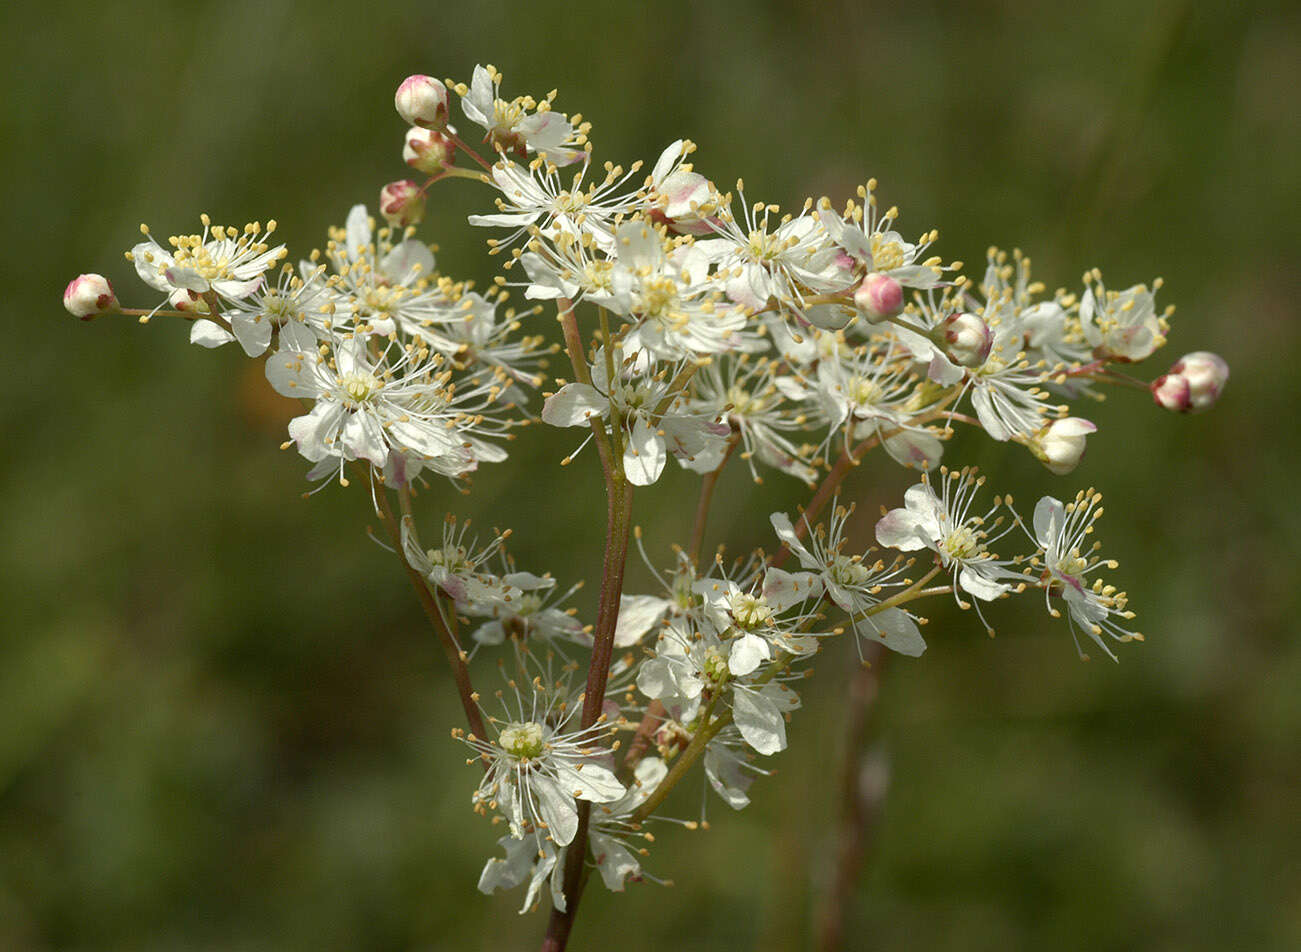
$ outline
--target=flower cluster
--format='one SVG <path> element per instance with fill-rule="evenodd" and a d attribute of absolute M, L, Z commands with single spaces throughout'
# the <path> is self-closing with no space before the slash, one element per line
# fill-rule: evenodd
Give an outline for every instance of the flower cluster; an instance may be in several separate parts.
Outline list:
<path fill-rule="evenodd" d="M 65 307 L 82 320 L 116 313 L 190 320 L 192 342 L 210 348 L 236 341 L 280 394 L 303 401 L 287 439 L 311 464 L 310 479 L 364 477 L 391 541 L 445 649 L 471 729 L 455 731 L 483 772 L 469 802 L 506 830 L 478 885 L 485 892 L 525 885 L 525 910 L 547 893 L 557 916 L 572 910 L 589 864 L 612 891 L 643 878 L 651 820 L 667 820 L 666 799 L 700 761 L 700 785 L 741 810 L 767 759 L 786 749 L 800 682 L 837 638 L 915 658 L 927 651 L 917 601 L 946 595 L 982 620 L 992 603 L 1037 589 L 1054 619 L 1064 616 L 1082 658 L 1081 633 L 1114 659 L 1113 644 L 1139 640 L 1125 596 L 1099 574 L 1116 568 L 1090 537 L 1102 511 L 1097 491 L 1039 499 L 1028 527 L 1006 493 L 982 500 L 985 477 L 941 464 L 955 425 L 972 426 L 997 443 L 1020 445 L 1055 475 L 1075 470 L 1098 427 L 1073 407 L 1110 386 L 1149 390 L 1167 410 L 1204 411 L 1222 395 L 1229 368 L 1216 354 L 1193 352 L 1149 384 L 1128 372 L 1166 342 L 1172 309 L 1157 310 L 1158 281 L 1110 291 L 1094 269 L 1077 289 L 1046 290 L 1024 255 L 991 249 L 977 277 L 930 253 L 939 232 L 903 233 L 897 208 L 882 208 L 872 179 L 842 206 L 810 197 L 791 212 L 722 187 L 695 169 L 691 141 L 674 140 L 648 165 L 595 164 L 588 122 L 555 109 L 556 96 L 504 98 L 499 71 L 477 66 L 469 84 L 412 75 L 397 88 L 394 106 L 407 125 L 401 159 L 423 180 L 401 179 L 380 189 L 381 227 L 360 204 L 296 267 L 269 241 L 276 224 L 221 227 L 204 216 L 202 233 L 139 242 L 126 256 L 162 300 L 150 308 L 124 308 L 106 277 L 81 274 L 65 291 Z M 436 548 L 420 543 L 412 489 L 442 475 L 463 487 L 481 462 L 504 462 L 514 429 L 528 423 L 584 431 L 562 462 L 595 443 L 608 490 L 607 548 L 594 621 L 585 624 L 552 574 L 517 571 L 500 532 L 483 544 L 449 516 Z M 714 487 L 734 455 L 757 481 L 772 470 L 816 491 L 795 514 L 770 513 L 771 549 L 710 558 L 702 546 Z M 414 236 L 431 186 L 455 176 L 488 190 L 470 225 L 495 231 L 487 246 L 502 270 L 486 294 L 438 272 L 431 247 Z M 670 458 L 702 479 L 693 533 L 664 570 L 643 550 L 657 590 L 624 594 L 633 495 L 659 482 Z M 900 507 L 882 513 L 866 546 L 852 506 L 835 505 L 850 475 L 875 448 L 896 465 L 917 471 Z M 509 676 L 491 714 L 472 685 L 471 663 L 492 652 Z M 526 323 L 551 305 L 560 320 L 558 343 Z M 453 98 L 481 141 L 467 143 L 451 124 Z M 568 370 L 551 374 L 546 357 L 564 348 Z M 531 303 L 520 313 L 505 306 L 512 292 Z"/>

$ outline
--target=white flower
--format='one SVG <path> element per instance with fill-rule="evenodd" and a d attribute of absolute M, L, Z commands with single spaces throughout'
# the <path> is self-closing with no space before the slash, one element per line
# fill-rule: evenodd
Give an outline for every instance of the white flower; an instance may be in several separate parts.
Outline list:
<path fill-rule="evenodd" d="M 804 398 L 803 390 L 794 400 L 788 399 L 779 381 L 780 372 L 778 362 L 765 358 L 751 361 L 745 353 L 736 357 L 716 359 L 700 369 L 693 380 L 695 395 L 691 406 L 725 417 L 741 443 L 742 455 L 756 483 L 762 481 L 754 465 L 756 460 L 813 486 L 817 473 L 808 461 L 809 448 L 798 446 L 783 434 L 802 431 L 809 425 L 807 414 L 798 401 Z"/>
<path fill-rule="evenodd" d="M 1120 292 L 1107 291 L 1097 269 L 1085 275 L 1086 287 L 1080 306 L 1080 319 L 1085 337 L 1097 356 L 1104 359 L 1132 362 L 1143 360 L 1165 343 L 1170 308 L 1160 315 L 1156 312 L 1154 294 L 1163 284 L 1158 278 L 1151 291 L 1142 283 Z"/>
<path fill-rule="evenodd" d="M 254 292 L 223 312 L 218 320 L 201 319 L 194 322 L 191 329 L 191 342 L 206 347 L 217 347 L 236 340 L 249 357 L 259 356 L 267 350 L 275 332 L 279 331 L 281 346 L 287 349 L 306 351 L 314 347 L 318 339 L 328 337 L 331 296 L 322 279 L 323 266 L 303 270 L 302 278 L 294 273 L 288 264 L 282 270 L 275 286 L 265 282 Z"/>
<path fill-rule="evenodd" d="M 818 209 L 818 216 L 832 241 L 855 262 L 863 276 L 877 274 L 891 279 L 901 286 L 918 289 L 935 288 L 941 283 L 944 269 L 937 258 L 919 261 L 922 255 L 938 236 L 938 232 L 932 231 L 925 234 L 915 244 L 907 241 L 891 227 L 898 216 L 898 209 L 893 207 L 879 215 L 875 192 L 876 180 L 872 179 L 858 190 L 859 203 L 850 203 L 843 215 L 838 215 L 824 199 Z"/>
<path fill-rule="evenodd" d="M 460 84 L 455 87 L 461 98 L 462 110 L 468 119 L 486 130 L 485 138 L 497 151 L 514 153 L 522 157 L 528 151 L 537 152 L 550 164 L 561 166 L 583 159 L 587 128 L 586 123 L 576 126 L 562 113 L 552 111 L 551 104 L 554 92 L 541 102 L 527 96 L 507 101 L 500 98 L 499 89 L 502 77 L 494 67 L 475 66 L 470 87 Z"/>
<path fill-rule="evenodd" d="M 273 387 L 284 396 L 316 400 L 310 412 L 289 422 L 289 435 L 304 457 L 314 462 L 335 460 L 341 477 L 345 462 L 364 459 L 382 470 L 392 450 L 443 475 L 455 477 L 475 469 L 479 461 L 501 461 L 506 452 L 480 437 L 499 434 L 511 424 L 485 416 L 501 390 L 497 384 L 483 384 L 457 389 L 451 385 L 451 372 L 442 369 L 443 357 L 418 346 L 406 348 L 395 342 L 377 356 L 370 352 L 363 338 L 352 335 L 311 351 L 281 350 L 267 362 L 266 374 Z"/>
<path fill-rule="evenodd" d="M 179 290 L 201 295 L 211 291 L 231 303 L 247 297 L 261 286 L 264 274 L 286 255 L 285 246 L 269 247 L 264 240 L 274 232 L 277 223 L 269 221 L 264 233 L 260 223 L 249 223 L 242 229 L 213 224 L 206 214 L 201 217 L 204 228 L 202 234 L 171 237 L 169 241 L 174 250 L 169 252 L 156 242 L 147 227 L 142 224 L 141 229 L 147 240 L 136 245 L 128 255 L 141 279 L 154 288 L 170 295 Z"/>
<path fill-rule="evenodd" d="M 984 482 L 984 477 L 976 478 L 967 468 L 955 473 L 941 468 L 942 493 L 936 495 L 928 475 L 905 492 L 905 507 L 891 510 L 876 523 L 876 537 L 881 545 L 905 551 L 929 549 L 938 555 L 942 567 L 953 575 L 962 590 L 980 600 L 993 600 L 1010 591 L 1012 587 L 1006 580 L 1020 577 L 1008 567 L 1020 560 L 1001 560 L 988 550 L 988 544 L 1002 537 L 1012 526 L 997 533 L 1003 518 L 990 519 L 1002 507 L 1003 499 L 996 497 L 994 506 L 983 514 L 971 514 L 975 493 Z"/>
<path fill-rule="evenodd" d="M 450 515 L 443 521 L 441 547 L 422 549 L 411 516 L 404 516 L 401 525 L 401 541 L 404 557 L 415 570 L 456 602 L 459 609 L 465 611 L 476 609 L 486 614 L 511 595 L 518 596 L 522 593 L 502 579 L 483 569 L 488 560 L 501 550 L 505 536 L 499 533 L 483 547 L 479 549 L 477 539 L 467 539 L 470 521 L 459 523 Z"/>
<path fill-rule="evenodd" d="M 641 166 L 636 162 L 626 173 L 618 166 L 608 166 L 602 181 L 584 184 L 590 163 L 586 160 L 567 184 L 555 168 L 536 160 L 526 169 L 504 158 L 492 168 L 491 177 L 501 195 L 496 201 L 498 213 L 469 215 L 468 223 L 478 226 L 514 228 L 514 233 L 493 245 L 510 245 L 528 231 L 553 242 L 565 237 L 589 240 L 608 254 L 615 249 L 610 224 L 617 216 L 627 214 L 638 206 L 638 195 L 620 193 L 619 189 Z"/>
<path fill-rule="evenodd" d="M 601 721 L 584 730 L 570 727 L 581 710 L 582 704 L 555 704 L 553 697 L 540 695 L 536 690 L 529 702 L 520 699 L 512 720 L 489 718 L 496 735 L 492 740 L 462 734 L 462 739 L 477 751 L 487 770 L 472 799 L 479 810 L 499 812 L 506 819 L 512 836 L 518 839 L 541 830 L 559 847 L 571 843 L 579 825 L 576 800 L 607 804 L 621 799 L 627 791 L 607 765 L 610 751 L 601 745 L 612 729 Z"/>
<path fill-rule="evenodd" d="M 1044 285 L 1031 280 L 1031 261 L 1018 250 L 1013 250 L 1011 264 L 1006 253 L 992 247 L 988 253 L 988 264 L 981 288 L 986 300 L 1006 300 L 1010 305 L 1001 312 L 1005 336 L 1017 335 L 1029 365 L 1055 370 L 1091 361 L 1090 347 L 1084 337 L 1072 295 L 1058 290 L 1051 301 L 1037 301 L 1035 297 L 1044 291 Z M 1076 380 L 1069 383 L 1054 381 L 1055 387 L 1073 395 L 1082 392 L 1084 384 Z"/>
<path fill-rule="evenodd" d="M 333 228 L 326 252 L 336 274 L 328 282 L 334 306 L 344 323 L 361 333 L 388 336 L 400 327 L 410 333 L 416 333 L 422 328 L 455 320 L 455 301 L 446 282 L 437 280 L 434 256 L 427 245 L 408 236 L 394 244 L 394 231 L 382 229 L 377 233 L 365 206 L 358 203 L 350 209 L 344 229 Z"/>
<path fill-rule="evenodd" d="M 889 565 L 881 561 L 869 563 L 861 556 L 849 556 L 842 553 L 844 525 L 852 510 L 836 506 L 827 531 L 821 526 L 807 536 L 807 545 L 798 538 L 788 515 L 779 512 L 770 514 L 770 521 L 778 537 L 804 568 L 817 573 L 827 597 L 850 617 L 856 632 L 901 654 L 917 657 L 925 651 L 926 645 L 915 622 L 901 609 L 891 608 L 868 615 L 863 614 L 881 601 L 878 595 L 886 586 L 900 586 L 901 568 L 897 562 Z"/>
<path fill-rule="evenodd" d="M 496 598 L 467 608 L 467 613 L 475 615 L 491 615 L 492 619 L 477 628 L 472 634 L 473 640 L 484 645 L 500 645 L 510 635 L 524 641 L 537 638 L 548 642 L 563 641 L 591 644 L 590 636 L 586 636 L 583 624 L 574 617 L 574 609 L 562 610 L 555 606 L 564 601 L 578 589 L 579 584 L 562 593 L 547 594 L 555 585 L 555 579 L 548 576 L 538 576 L 525 572 L 511 572 L 501 577 L 502 589 Z"/>
<path fill-rule="evenodd" d="M 694 354 L 715 354 L 741 348 L 748 315 L 741 308 L 728 306 L 716 284 L 709 278 L 710 260 L 703 251 L 691 244 L 674 246 L 646 222 L 630 222 L 618 228 L 614 235 L 615 264 L 611 276 L 613 292 L 610 307 L 636 322 L 635 341 L 659 359 L 676 360 Z"/>
<path fill-rule="evenodd" d="M 632 485 L 649 486 L 658 480 L 670 452 L 687 468 L 708 473 L 720 463 L 724 439 L 731 431 L 726 425 L 688 410 L 680 392 L 672 389 L 671 375 L 627 377 L 616 368 L 616 380 L 611 387 L 607 381 L 602 355 L 598 353 L 592 372 L 593 384 L 569 383 L 546 399 L 541 416 L 544 422 L 557 427 L 585 426 L 590 419 L 608 417 L 612 406 L 618 410 L 622 419 L 624 449 L 622 462 L 625 474 Z"/>
<path fill-rule="evenodd" d="M 1088 576 L 1101 567 L 1115 570 L 1118 565 L 1114 560 L 1102 560 L 1095 555 L 1101 544 L 1087 545 L 1087 537 L 1093 533 L 1093 522 L 1102 515 L 1101 494 L 1089 489 L 1079 493 L 1069 505 L 1049 496 L 1042 497 L 1036 506 L 1033 519 L 1034 537 L 1041 549 L 1040 555 L 1030 561 L 1044 571 L 1043 585 L 1046 600 L 1057 594 L 1066 600 L 1073 639 L 1081 658 L 1088 658 L 1079 645 L 1076 628 L 1082 628 L 1105 653 L 1115 661 L 1116 656 L 1102 637 L 1104 633 L 1119 643 L 1142 639 L 1142 635 L 1122 628 L 1114 619 L 1129 620 L 1136 616 L 1127 607 L 1127 596 L 1099 578 L 1089 581 Z M 1048 610 L 1055 618 L 1061 615 L 1048 601 Z"/>
<path fill-rule="evenodd" d="M 798 316 L 821 326 L 820 314 L 805 306 L 806 292 L 819 293 L 844 290 L 852 283 L 852 277 L 818 217 L 809 214 L 810 203 L 795 217 L 786 216 L 770 230 L 770 216 L 780 210 L 774 205 L 746 205 L 742 183 L 737 182 L 744 218 L 739 223 L 729 208 L 720 211 L 718 237 L 698 241 L 696 246 L 707 252 L 714 261 L 730 298 L 753 311 L 765 310 L 770 299 Z M 852 309 L 827 304 L 835 313 L 826 319 L 829 326 L 842 327 L 852 316 Z"/>

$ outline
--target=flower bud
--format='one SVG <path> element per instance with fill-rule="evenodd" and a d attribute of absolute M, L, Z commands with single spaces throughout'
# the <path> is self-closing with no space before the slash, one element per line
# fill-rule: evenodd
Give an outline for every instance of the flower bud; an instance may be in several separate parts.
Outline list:
<path fill-rule="evenodd" d="M 1210 352 L 1193 352 L 1182 357 L 1172 367 L 1170 373 L 1176 374 L 1186 380 L 1189 388 L 1188 399 L 1192 412 L 1199 412 L 1210 408 L 1217 400 L 1229 377 L 1229 368 L 1227 362 L 1218 355 Z"/>
<path fill-rule="evenodd" d="M 950 315 L 936 328 L 945 355 L 956 364 L 966 367 L 980 367 L 987 359 L 993 346 L 993 334 L 987 323 L 975 314 L 961 312 Z"/>
<path fill-rule="evenodd" d="M 111 283 L 102 275 L 90 273 L 80 275 L 68 284 L 63 295 L 64 306 L 71 314 L 84 320 L 89 320 L 101 314 L 116 311 L 119 306 Z"/>
<path fill-rule="evenodd" d="M 855 304 L 871 323 L 878 323 L 898 314 L 904 309 L 903 289 L 896 280 L 884 274 L 875 272 L 867 274 L 854 294 Z"/>
<path fill-rule="evenodd" d="M 425 198 L 418 183 L 409 180 L 402 180 L 388 183 L 381 189 L 379 203 L 380 212 L 391 226 L 402 227 L 419 222 L 423 217 L 425 209 Z"/>
<path fill-rule="evenodd" d="M 198 292 L 185 288 L 176 288 L 169 295 L 169 304 L 173 310 L 184 312 L 208 313 L 209 309 L 206 302 Z"/>
<path fill-rule="evenodd" d="M 395 108 L 404 120 L 412 125 L 439 128 L 446 125 L 449 117 L 447 89 L 441 81 L 427 75 L 411 75 L 402 81 L 395 94 Z"/>
<path fill-rule="evenodd" d="M 1163 374 L 1151 383 L 1150 388 L 1155 402 L 1163 408 L 1175 412 L 1188 412 L 1192 409 L 1191 396 L 1191 389 L 1187 379 L 1177 373 Z"/>
<path fill-rule="evenodd" d="M 1065 475 L 1076 468 L 1085 452 L 1085 437 L 1097 431 L 1097 426 L 1084 418 L 1070 417 L 1053 421 L 1037 433 L 1030 442 L 1030 449 L 1049 471 L 1057 475 Z"/>
<path fill-rule="evenodd" d="M 403 152 L 403 160 L 412 168 L 431 175 L 439 172 L 453 164 L 455 147 L 449 138 L 441 133 L 419 127 L 412 127 L 406 134 Z"/>

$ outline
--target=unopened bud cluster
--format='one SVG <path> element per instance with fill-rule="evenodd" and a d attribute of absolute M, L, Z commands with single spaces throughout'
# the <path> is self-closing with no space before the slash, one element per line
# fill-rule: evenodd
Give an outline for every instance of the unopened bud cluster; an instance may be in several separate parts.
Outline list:
<path fill-rule="evenodd" d="M 1080 654 L 1142 639 L 1093 537 L 1102 495 L 1093 490 L 1044 496 L 1030 512 L 985 489 L 982 475 L 942 464 L 954 426 L 968 426 L 1036 458 L 1053 475 L 1075 471 L 1100 428 L 1078 412 L 1108 387 L 1145 388 L 1129 372 L 1166 342 L 1171 309 L 1157 310 L 1158 281 L 1110 291 L 1094 269 L 1077 290 L 1046 291 L 1023 255 L 991 249 L 976 277 L 930 253 L 939 232 L 903 233 L 896 207 L 881 208 L 872 179 L 842 205 L 809 198 L 792 215 L 717 184 L 692 165 L 693 143 L 677 139 L 647 164 L 596 164 L 586 121 L 555 108 L 556 94 L 506 98 L 496 69 L 478 66 L 468 84 L 411 75 L 395 91 L 407 176 L 380 189 L 378 221 L 356 204 L 319 249 L 286 265 L 287 248 L 269 242 L 276 225 L 214 226 L 158 243 L 147 230 L 126 256 L 159 300 L 150 308 L 122 308 L 106 278 L 87 273 L 69 283 L 63 303 L 78 318 L 120 313 L 188 320 L 192 342 L 208 348 L 233 343 L 263 362 L 270 386 L 301 404 L 284 441 L 310 463 L 309 480 L 363 481 L 446 646 L 470 730 L 455 730 L 482 769 L 469 804 L 501 825 L 501 853 L 483 867 L 481 891 L 524 887 L 526 910 L 544 899 L 563 911 L 582 888 L 585 862 L 613 892 L 646 878 L 647 822 L 684 776 L 741 810 L 764 763 L 787 746 L 799 679 L 822 652 L 872 642 L 911 658 L 926 652 L 917 601 L 944 595 L 988 627 L 993 603 L 1030 591 L 1070 630 Z M 412 490 L 451 500 L 444 479 L 464 490 L 480 464 L 504 464 L 516 429 L 532 423 L 564 430 L 550 456 L 568 466 L 593 442 L 606 483 L 606 499 L 593 500 L 593 530 L 610 538 L 598 606 L 569 605 L 581 586 L 516 567 L 499 532 L 485 543 L 451 516 L 421 533 Z M 432 186 L 450 176 L 474 180 L 484 197 L 468 224 L 494 230 L 488 249 L 502 270 L 486 294 L 439 271 L 431 246 L 415 236 Z M 791 513 L 767 513 L 768 544 L 727 563 L 702 546 L 713 482 L 728 464 L 789 478 Z M 624 592 L 623 567 L 636 506 L 659 519 L 648 494 L 671 463 L 704 479 L 692 542 L 643 556 L 658 582 L 650 591 Z M 873 523 L 875 546 L 851 545 L 854 507 L 829 504 L 867 460 L 912 471 L 901 503 Z M 1157 405 L 1182 412 L 1205 410 L 1221 396 L 1229 369 L 1217 355 L 1196 351 L 1149 384 Z M 498 678 L 478 655 L 504 655 L 502 690 L 473 689 L 471 679 Z M 451 96 L 475 132 L 479 152 L 449 126 Z M 556 567 L 572 568 L 561 544 Z"/>

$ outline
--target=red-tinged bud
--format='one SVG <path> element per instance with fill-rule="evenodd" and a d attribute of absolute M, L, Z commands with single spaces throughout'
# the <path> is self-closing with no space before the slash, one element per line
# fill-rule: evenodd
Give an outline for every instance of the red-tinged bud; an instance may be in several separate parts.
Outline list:
<path fill-rule="evenodd" d="M 854 294 L 854 302 L 870 323 L 879 323 L 900 313 L 904 306 L 903 288 L 896 280 L 882 273 L 873 272 L 868 274 Z"/>
<path fill-rule="evenodd" d="M 1188 385 L 1188 401 L 1192 412 L 1199 412 L 1210 408 L 1218 399 L 1229 377 L 1229 367 L 1226 361 L 1218 355 L 1210 352 L 1194 352 L 1184 356 L 1172 366 L 1170 373 L 1176 374 L 1186 380 Z"/>
<path fill-rule="evenodd" d="M 975 314 L 963 312 L 950 315 L 938 327 L 940 342 L 947 357 L 958 365 L 966 367 L 979 367 L 986 362 L 993 345 L 993 334 L 987 323 Z"/>
<path fill-rule="evenodd" d="M 455 146 L 447 136 L 439 132 L 413 126 L 406 134 L 403 152 L 403 160 L 412 168 L 430 175 L 435 174 L 452 165 L 454 160 Z"/>
<path fill-rule="evenodd" d="M 112 285 L 106 278 L 98 274 L 90 273 L 80 275 L 68 284 L 63 295 L 63 303 L 68 312 L 83 320 L 90 320 L 99 315 L 117 311 L 119 307 Z"/>
<path fill-rule="evenodd" d="M 1163 375 L 1154 380 L 1150 386 L 1153 397 L 1158 406 L 1171 411 L 1185 413 L 1192 409 L 1191 390 L 1188 380 L 1177 373 Z"/>
<path fill-rule="evenodd" d="M 177 288 L 169 294 L 169 303 L 172 309 L 183 312 L 207 313 L 209 309 L 207 304 L 199 293 L 185 288 Z"/>
<path fill-rule="evenodd" d="M 418 183 L 408 180 L 400 180 L 385 185 L 380 191 L 379 208 L 381 213 L 390 226 L 401 227 L 420 222 L 425 210 L 425 198 Z"/>
<path fill-rule="evenodd" d="M 449 117 L 447 89 L 441 81 L 427 75 L 411 75 L 402 81 L 395 94 L 395 106 L 397 111 L 408 124 L 436 128 L 446 126 Z"/>

